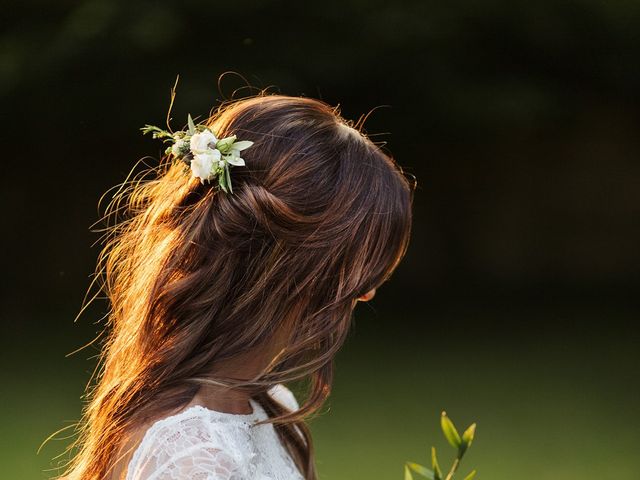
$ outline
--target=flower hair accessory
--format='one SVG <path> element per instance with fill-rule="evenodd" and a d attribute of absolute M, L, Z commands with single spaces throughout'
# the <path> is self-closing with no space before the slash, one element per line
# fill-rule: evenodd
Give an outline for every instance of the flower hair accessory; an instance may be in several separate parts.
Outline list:
<path fill-rule="evenodd" d="M 203 184 L 217 178 L 219 187 L 226 192 L 233 193 L 229 171 L 231 166 L 245 166 L 245 161 L 240 157 L 240 152 L 252 146 L 254 142 L 248 141 L 238 141 L 235 135 L 226 138 L 218 139 L 210 128 L 202 124 L 195 125 L 190 115 L 188 115 L 188 131 L 170 132 L 151 125 L 146 125 L 141 129 L 144 134 L 151 133 L 153 138 L 161 139 L 170 145 L 164 152 L 171 155 L 187 164 L 191 168 L 192 178 L 197 177 Z"/>

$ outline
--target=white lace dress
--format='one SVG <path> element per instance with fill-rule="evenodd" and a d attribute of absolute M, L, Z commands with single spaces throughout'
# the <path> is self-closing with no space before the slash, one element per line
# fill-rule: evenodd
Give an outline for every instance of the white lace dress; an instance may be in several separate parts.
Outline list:
<path fill-rule="evenodd" d="M 257 401 L 250 399 L 254 411 L 250 414 L 235 414 L 213 411 L 201 406 L 189 407 L 179 413 L 157 421 L 148 429 L 134 453 L 128 466 L 126 480 L 303 480 L 302 476 L 280 440 L 272 424 L 252 426 L 254 422 L 268 418 L 267 414 Z M 287 408 L 294 410 L 299 408 L 295 397 L 284 385 L 278 384 L 270 389 L 269 393 Z"/>

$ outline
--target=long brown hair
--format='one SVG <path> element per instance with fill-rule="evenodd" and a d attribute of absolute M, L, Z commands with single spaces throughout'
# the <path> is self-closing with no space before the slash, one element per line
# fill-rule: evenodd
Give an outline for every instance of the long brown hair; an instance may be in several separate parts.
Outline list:
<path fill-rule="evenodd" d="M 243 153 L 247 166 L 232 169 L 233 195 L 222 192 L 185 173 L 185 165 L 165 157 L 142 177 L 125 183 L 108 208 L 109 215 L 125 216 L 109 227 L 96 271 L 111 305 L 98 375 L 89 393 L 76 445 L 77 451 L 66 473 L 72 479 L 103 480 L 118 460 L 124 440 L 135 427 L 181 407 L 191 400 L 203 381 L 232 381 L 210 377 L 212 365 L 245 354 L 269 341 L 280 328 L 288 329 L 287 347 L 267 371 L 250 383 L 254 397 L 265 407 L 275 428 L 306 479 L 316 480 L 312 440 L 304 419 L 319 409 L 330 393 L 334 356 L 346 338 L 356 298 L 386 281 L 405 253 L 409 241 L 413 187 L 394 160 L 355 126 L 341 117 L 338 110 L 318 100 L 263 93 L 255 97 L 223 103 L 206 122 L 219 138 L 234 134 L 255 144 Z M 267 394 L 268 386 L 296 380 L 306 381 L 307 395 L 299 410 L 290 412 Z"/>

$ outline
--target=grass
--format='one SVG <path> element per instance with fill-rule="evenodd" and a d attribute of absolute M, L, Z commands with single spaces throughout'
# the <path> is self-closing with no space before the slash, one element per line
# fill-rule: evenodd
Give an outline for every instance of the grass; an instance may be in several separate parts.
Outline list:
<path fill-rule="evenodd" d="M 640 423 L 638 334 L 633 328 L 633 314 L 612 309 L 608 311 L 574 312 L 556 320 L 557 312 L 526 312 L 514 317 L 474 311 L 432 315 L 427 323 L 418 317 L 390 319 L 388 313 L 358 315 L 352 335 L 337 359 L 336 379 L 330 400 L 311 424 L 316 443 L 318 468 L 321 480 L 372 479 L 401 479 L 405 460 L 428 464 L 431 444 L 439 448 L 442 464 L 448 464 L 453 453 L 440 433 L 439 414 L 444 409 L 458 426 L 478 422 L 475 443 L 463 460 L 460 478 L 473 468 L 478 469 L 477 479 L 512 480 L 517 477 L 544 480 L 634 479 L 637 475 L 635 446 L 640 442 Z M 89 352 L 68 360 L 63 355 L 79 344 L 67 334 L 73 327 L 63 322 L 61 330 L 38 338 L 36 346 L 28 355 L 15 343 L 4 348 L 1 401 L 3 419 L 0 446 L 4 454 L 3 478 L 48 478 L 51 457 L 61 452 L 64 442 L 49 442 L 37 456 L 38 445 L 52 432 L 78 418 L 80 407 L 79 397 L 90 372 Z M 582 328 L 570 327 L 580 319 L 585 320 Z"/>

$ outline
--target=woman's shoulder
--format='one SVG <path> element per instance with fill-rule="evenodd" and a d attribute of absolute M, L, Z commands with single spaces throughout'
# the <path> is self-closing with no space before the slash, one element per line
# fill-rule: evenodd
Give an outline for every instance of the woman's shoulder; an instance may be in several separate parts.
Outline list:
<path fill-rule="evenodd" d="M 177 413 L 158 420 L 137 434 L 137 446 L 128 464 L 126 480 L 156 480 L 194 478 L 212 471 L 221 472 L 215 479 L 241 478 L 246 468 L 245 458 L 250 441 L 250 425 L 267 417 L 258 402 L 251 400 L 255 412 L 248 414 L 230 414 L 214 411 L 199 405 L 190 406 Z M 282 384 L 276 384 L 268 390 L 269 395 L 288 409 L 295 410 L 299 408 L 298 402 L 292 392 Z"/>
<path fill-rule="evenodd" d="M 155 480 L 197 478 L 209 472 L 220 472 L 216 479 L 235 478 L 243 473 L 244 455 L 243 449 L 248 440 L 248 429 L 244 428 L 249 425 L 252 415 L 235 415 L 232 421 L 228 418 L 232 415 L 218 414 L 219 419 L 212 419 L 215 412 L 195 404 L 178 413 L 156 421 L 147 429 L 132 456 L 127 469 L 126 480 Z"/>

